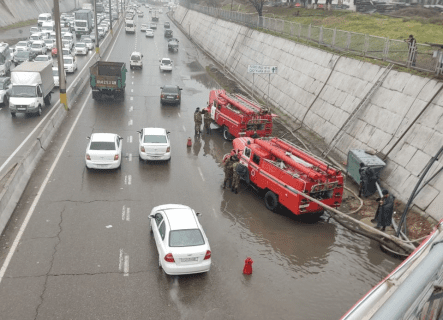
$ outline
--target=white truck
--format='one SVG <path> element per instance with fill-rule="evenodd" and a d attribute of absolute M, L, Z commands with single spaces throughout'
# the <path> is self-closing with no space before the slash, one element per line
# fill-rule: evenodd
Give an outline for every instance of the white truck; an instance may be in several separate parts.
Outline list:
<path fill-rule="evenodd" d="M 133 20 L 125 20 L 125 33 L 135 33 L 135 29 L 136 25 Z"/>
<path fill-rule="evenodd" d="M 32 113 L 41 115 L 43 106 L 50 104 L 52 91 L 55 87 L 52 69 L 52 64 L 49 62 L 25 62 L 15 68 L 11 73 L 11 78 L 12 86 L 10 95 L 9 106 L 10 111 L 13 118 L 18 113 Z"/>

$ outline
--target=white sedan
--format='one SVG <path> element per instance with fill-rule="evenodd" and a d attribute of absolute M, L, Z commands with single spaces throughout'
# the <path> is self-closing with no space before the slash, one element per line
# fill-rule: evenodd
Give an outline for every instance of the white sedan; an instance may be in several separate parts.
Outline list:
<path fill-rule="evenodd" d="M 77 64 L 75 58 L 71 56 L 65 56 L 63 57 L 64 63 L 64 68 L 67 73 L 74 73 L 77 69 Z"/>
<path fill-rule="evenodd" d="M 86 151 L 85 160 L 87 169 L 115 169 L 121 167 L 122 143 L 123 138 L 116 134 L 112 133 L 95 133 L 88 137 L 89 141 Z"/>
<path fill-rule="evenodd" d="M 161 58 L 163 59 L 159 60 L 160 64 L 160 70 L 163 71 L 172 71 L 173 67 L 173 61 L 171 59 L 167 58 Z"/>
<path fill-rule="evenodd" d="M 44 61 L 42 62 L 50 62 L 52 65 L 53 61 L 53 60 L 51 56 L 49 55 L 39 55 L 33 60 L 36 62 L 40 61 L 40 62 Z"/>
<path fill-rule="evenodd" d="M 159 267 L 163 268 L 164 272 L 169 275 L 175 275 L 190 274 L 208 272 L 211 266 L 211 252 L 208 240 L 198 219 L 199 214 L 189 207 L 177 204 L 167 204 L 159 206 L 153 208 L 149 216 L 151 220 L 151 231 L 154 237 L 159 255 Z"/>
<path fill-rule="evenodd" d="M 140 131 L 138 131 L 139 135 L 139 156 L 140 160 L 162 160 L 167 161 L 171 159 L 171 149 L 169 136 L 169 132 L 162 128 L 145 128 Z"/>
<path fill-rule="evenodd" d="M 89 50 L 85 43 L 83 42 L 77 42 L 75 45 L 74 50 L 74 54 L 77 55 L 81 54 L 86 55 L 87 55 Z"/>
<path fill-rule="evenodd" d="M 146 29 L 146 33 L 145 36 L 148 37 L 154 37 L 154 31 L 151 29 Z"/>
<path fill-rule="evenodd" d="M 148 29 L 148 25 L 146 24 L 141 24 L 140 31 L 144 32 L 145 31 Z"/>
<path fill-rule="evenodd" d="M 85 38 L 84 41 L 85 44 L 88 49 L 88 50 L 92 50 L 94 49 L 94 45 L 95 45 L 93 40 L 90 38 Z"/>
<path fill-rule="evenodd" d="M 59 87 L 60 83 L 59 72 L 58 74 L 58 69 L 57 67 L 53 67 L 52 69 L 53 73 L 54 83 L 56 87 Z M 64 70 L 64 75 L 65 83 L 66 85 L 66 73 L 64 69 L 63 72 Z"/>

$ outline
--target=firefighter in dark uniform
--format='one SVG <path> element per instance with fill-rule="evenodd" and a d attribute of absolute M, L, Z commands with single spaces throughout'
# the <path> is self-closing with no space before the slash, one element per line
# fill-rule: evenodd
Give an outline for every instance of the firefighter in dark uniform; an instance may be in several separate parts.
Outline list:
<path fill-rule="evenodd" d="M 377 225 L 376 228 L 381 228 L 381 231 L 385 231 L 385 227 L 390 226 L 392 222 L 392 218 L 394 207 L 394 198 L 387 190 L 383 190 L 383 193 L 382 191 L 383 197 L 380 199 L 376 199 L 380 201 L 380 206 L 379 210 L 380 210 L 376 216 Z"/>
<path fill-rule="evenodd" d="M 377 189 L 376 184 L 378 177 L 377 175 L 371 167 L 367 166 L 364 165 L 364 163 L 360 163 L 359 173 L 360 175 L 360 182 L 359 197 L 363 196 L 364 197 L 368 197 L 375 193 Z"/>
<path fill-rule="evenodd" d="M 197 107 L 194 114 L 195 129 L 195 133 L 196 135 L 201 133 L 202 115 L 202 114 L 199 108 Z"/>
<path fill-rule="evenodd" d="M 234 156 L 230 155 L 229 154 L 224 163 L 224 171 L 225 177 L 224 175 L 223 190 L 226 186 L 226 184 L 229 179 L 231 185 L 232 187 L 233 171 L 233 164 L 234 162 L 232 158 Z"/>
<path fill-rule="evenodd" d="M 212 122 L 211 115 L 209 111 L 205 110 L 203 110 L 204 122 L 204 130 L 206 134 L 210 134 L 211 132 L 210 125 Z"/>
<path fill-rule="evenodd" d="M 239 160 L 237 155 L 233 155 L 232 157 L 233 163 L 233 177 L 231 189 L 232 192 L 238 193 L 238 189 L 240 181 L 240 176 L 237 171 L 237 167 L 239 164 Z"/>

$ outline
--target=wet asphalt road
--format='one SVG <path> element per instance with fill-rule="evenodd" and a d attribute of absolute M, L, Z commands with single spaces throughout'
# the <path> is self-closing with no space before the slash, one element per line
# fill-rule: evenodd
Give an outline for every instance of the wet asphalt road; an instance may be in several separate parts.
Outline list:
<path fill-rule="evenodd" d="M 204 71 L 208 61 L 172 24 L 174 35 L 180 39 L 179 53 L 168 53 L 162 23 L 168 19 L 163 14 L 153 40 L 138 30 L 134 36 L 120 32 L 107 61 L 129 61 L 130 52 L 137 50 L 144 53 L 144 69 L 128 72 L 125 102 L 97 102 L 91 99 L 89 87 L 64 124 L 31 180 L 7 229 L 0 241 L 0 265 L 2 265 L 23 220 L 37 198 L 35 209 L 18 247 L 0 284 L 0 319 L 293 319 L 337 319 L 365 293 L 399 263 L 380 252 L 378 246 L 330 222 L 305 223 L 267 210 L 261 198 L 243 185 L 238 195 L 221 188 L 223 173 L 220 163 L 222 156 L 230 150 L 231 144 L 223 140 L 219 132 L 194 140 L 193 113 L 196 107 L 203 107 L 208 99 L 209 90 L 217 86 Z M 212 252 L 212 267 L 210 273 L 190 276 L 170 277 L 157 267 L 158 255 L 150 233 L 148 215 L 152 207 L 166 203 L 178 203 L 188 205 L 204 215 L 199 218 L 210 241 Z M 122 170 L 113 171 L 86 171 L 84 161 L 87 138 L 92 132 L 114 132 L 124 137 Z M 170 163 L 145 163 L 138 160 L 137 130 L 149 126 L 163 127 L 171 131 L 172 159 Z M 183 89 L 181 106 L 161 106 L 159 101 L 160 87 L 164 84 L 179 84 Z M 43 191 L 39 191 L 77 117 L 78 121 Z M 158 59 L 169 56 L 175 63 L 173 73 L 160 73 Z M 244 276 L 242 272 L 244 261 L 249 255 L 254 260 L 252 276 Z M 121 254 L 129 256 L 129 269 L 126 275 L 119 264 Z M 194 145 L 187 149 L 186 140 L 191 135 Z M 137 20 L 137 28 L 150 16 Z"/>

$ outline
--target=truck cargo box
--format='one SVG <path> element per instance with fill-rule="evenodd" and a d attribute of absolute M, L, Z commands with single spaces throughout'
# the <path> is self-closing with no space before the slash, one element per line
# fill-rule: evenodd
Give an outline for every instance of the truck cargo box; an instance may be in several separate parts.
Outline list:
<path fill-rule="evenodd" d="M 25 62 L 15 68 L 11 73 L 11 81 L 13 85 L 33 85 L 40 84 L 45 97 L 55 87 L 54 80 L 52 72 L 52 64 L 49 62 L 45 62 Z"/>

